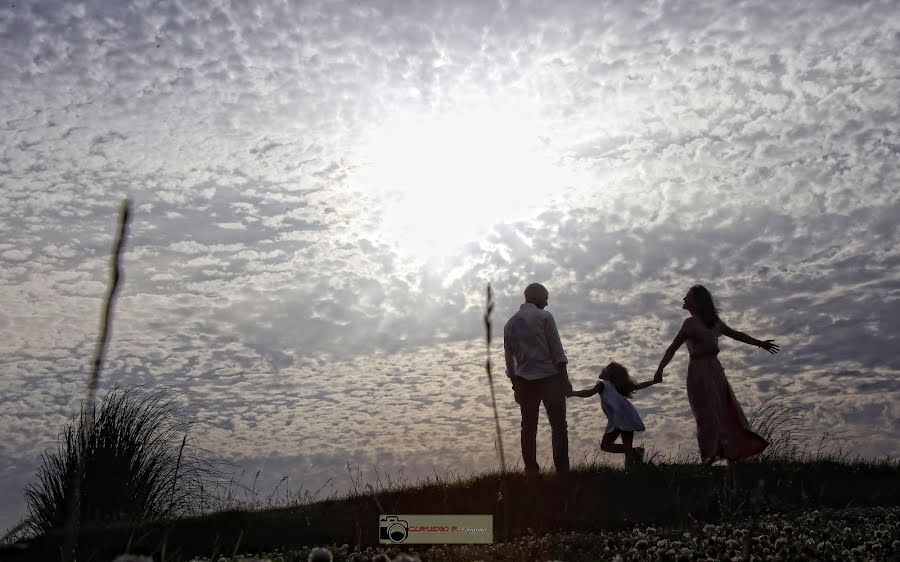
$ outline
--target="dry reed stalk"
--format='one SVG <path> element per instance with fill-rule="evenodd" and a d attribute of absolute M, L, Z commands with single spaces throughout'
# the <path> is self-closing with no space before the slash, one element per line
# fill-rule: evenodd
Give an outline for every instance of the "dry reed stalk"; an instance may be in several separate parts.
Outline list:
<path fill-rule="evenodd" d="M 492 327 L 491 316 L 494 306 L 492 291 L 489 283 L 486 290 L 486 310 L 484 316 L 484 322 L 486 338 L 486 358 L 485 367 L 489 384 L 497 438 L 495 445 L 499 457 L 501 473 L 501 492 L 504 514 L 504 522 L 501 532 L 502 541 L 508 539 L 509 516 L 509 497 L 505 458 L 500 423 L 493 382 L 491 355 Z"/>
<path fill-rule="evenodd" d="M 496 446 L 498 451 L 501 468 L 501 473 L 505 474 L 506 470 L 506 466 L 500 424 L 493 383 L 491 355 L 490 349 L 492 338 L 492 325 L 490 317 L 494 306 L 491 287 L 488 283 L 487 288 L 486 311 L 484 315 L 484 321 L 486 337 L 486 346 L 487 356 L 485 366 L 490 388 L 491 398 L 497 436 L 497 442 Z"/>
<path fill-rule="evenodd" d="M 93 408 L 102 360 L 108 343 L 109 329 L 112 318 L 112 307 L 118 287 L 120 276 L 120 258 L 124 244 L 129 216 L 129 202 L 127 198 L 120 206 L 117 235 L 110 259 L 111 266 L 110 280 L 104 302 L 97 345 L 92 363 L 92 370 L 89 378 L 86 396 L 81 408 L 82 420 Z M 74 552 L 77 542 L 76 536 L 80 509 L 80 489 L 83 476 L 85 457 L 84 450 L 87 440 L 88 423 L 82 423 L 79 444 L 78 466 L 73 475 L 71 500 L 68 505 L 62 556 L 63 561 L 75 560 Z"/>

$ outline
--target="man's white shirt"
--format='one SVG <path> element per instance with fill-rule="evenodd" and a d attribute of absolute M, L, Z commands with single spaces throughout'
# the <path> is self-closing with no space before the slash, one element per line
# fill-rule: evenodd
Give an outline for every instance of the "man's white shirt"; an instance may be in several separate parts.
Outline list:
<path fill-rule="evenodd" d="M 556 375 L 558 371 L 557 364 L 568 362 L 562 346 L 556 325 L 551 313 L 538 307 L 531 303 L 523 303 L 520 308 L 509 320 L 504 327 L 504 347 L 507 376 L 518 376 L 532 381 Z"/>

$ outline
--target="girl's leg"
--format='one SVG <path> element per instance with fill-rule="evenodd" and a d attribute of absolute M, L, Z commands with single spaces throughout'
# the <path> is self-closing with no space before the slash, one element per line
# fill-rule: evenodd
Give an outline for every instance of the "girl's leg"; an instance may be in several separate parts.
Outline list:
<path fill-rule="evenodd" d="M 616 444 L 615 442 L 619 435 L 623 433 L 618 430 L 613 431 L 605 434 L 601 440 L 601 450 L 612 453 L 626 453 L 626 448 L 622 445 Z"/>
<path fill-rule="evenodd" d="M 642 448 L 639 454 L 636 449 L 633 448 L 633 441 L 634 431 L 621 431 L 623 446 L 626 450 L 624 452 L 627 460 L 641 460 L 640 457 L 644 453 Z"/>
<path fill-rule="evenodd" d="M 601 442 L 601 450 L 612 453 L 617 453 L 624 454 L 627 461 L 636 461 L 641 462 L 643 455 L 643 448 L 636 449 L 632 447 L 634 431 L 622 431 L 618 429 L 610 433 L 605 434 Z M 622 445 L 614 443 L 620 434 L 622 437 Z"/>

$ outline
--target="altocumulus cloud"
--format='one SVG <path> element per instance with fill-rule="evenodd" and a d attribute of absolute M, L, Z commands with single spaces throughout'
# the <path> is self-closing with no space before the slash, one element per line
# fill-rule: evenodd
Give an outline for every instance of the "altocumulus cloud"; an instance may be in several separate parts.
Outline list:
<path fill-rule="evenodd" d="M 202 422 L 197 438 L 206 446 L 248 466 L 263 466 L 272 485 L 285 473 L 310 489 L 333 476 L 341 487 L 345 463 L 420 476 L 449 466 L 464 471 L 490 467 L 496 461 L 482 363 L 480 312 L 487 280 L 497 290 L 497 327 L 519 304 L 522 287 L 533 279 L 547 284 L 577 385 L 588 385 L 609 358 L 624 362 L 640 377 L 650 375 L 683 316 L 679 299 L 691 284 L 702 281 L 720 298 L 725 319 L 736 327 L 783 344 L 778 357 L 724 342 L 722 357 L 738 396 L 749 410 L 775 394 L 802 408 L 809 433 L 832 432 L 864 456 L 898 455 L 896 400 L 900 322 L 898 250 L 900 119 L 896 102 L 900 16 L 891 2 L 774 2 L 554 3 L 552 7 L 480 2 L 460 3 L 191 3 L 18 2 L 0 7 L 0 287 L 0 432 L 1 524 L 12 524 L 22 513 L 21 488 L 81 397 L 97 323 L 116 206 L 127 195 L 136 205 L 103 387 L 115 381 L 176 388 Z M 533 135 L 558 168 L 577 171 L 577 180 L 547 187 L 549 196 L 525 216 L 498 207 L 490 230 L 439 260 L 417 259 L 381 228 L 394 199 L 359 184 L 359 139 L 400 113 L 452 115 L 467 104 L 527 99 L 537 115 Z M 693 430 L 683 391 L 684 356 L 670 366 L 667 384 L 644 392 L 636 402 L 646 415 L 648 442 L 670 452 L 694 450 Z M 570 418 L 573 458 L 593 453 L 602 422 L 595 402 L 572 400 Z M 518 413 L 503 384 L 499 393 L 504 434 L 514 450 Z M 515 185 L 494 188 L 514 199 Z"/>

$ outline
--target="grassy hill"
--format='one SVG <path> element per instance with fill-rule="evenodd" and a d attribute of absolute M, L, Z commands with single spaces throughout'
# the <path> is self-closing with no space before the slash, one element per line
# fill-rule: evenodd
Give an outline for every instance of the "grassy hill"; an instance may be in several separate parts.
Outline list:
<path fill-rule="evenodd" d="M 380 514 L 493 514 L 495 543 L 519 544 L 525 536 L 580 537 L 650 526 L 677 532 L 708 524 L 720 525 L 743 521 L 759 522 L 762 518 L 837 509 L 900 506 L 900 462 L 835 459 L 799 461 L 762 461 L 729 466 L 706 467 L 695 464 L 666 462 L 622 468 L 594 464 L 576 468 L 567 483 L 548 475 L 539 482 L 529 482 L 520 474 L 508 474 L 505 485 L 499 472 L 450 481 L 431 480 L 412 487 L 384 489 L 302 505 L 285 506 L 273 509 L 225 511 L 197 517 L 129 524 L 118 522 L 81 529 L 79 559 L 108 560 L 125 552 L 151 554 L 158 561 L 164 552 L 168 561 L 237 553 L 282 553 L 282 559 L 303 559 L 311 545 L 347 545 L 346 549 L 335 548 L 336 559 L 367 560 L 363 553 L 352 554 L 353 547 L 378 549 L 378 518 Z M 5 550 L 4 559 L 59 560 L 60 536 L 51 534 L 28 544 L 26 550 Z M 894 511 L 894 522 L 885 548 L 900 537 Z M 400 549 L 420 549 L 422 545 L 400 545 Z M 467 547 L 455 547 L 460 557 Z"/>

